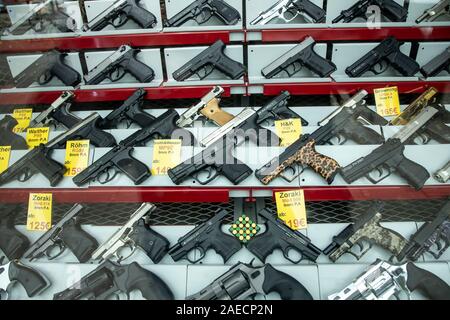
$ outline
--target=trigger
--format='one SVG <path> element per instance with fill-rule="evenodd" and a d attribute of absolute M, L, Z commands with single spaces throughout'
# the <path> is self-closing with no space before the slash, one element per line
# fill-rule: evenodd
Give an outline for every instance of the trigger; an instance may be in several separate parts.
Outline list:
<path fill-rule="evenodd" d="M 214 69 L 214 67 L 210 65 L 207 65 L 197 71 L 196 74 L 200 79 L 201 80 L 202 80 L 212 73 Z M 202 71 L 203 69 L 203 74 L 202 74 L 201 70 Z"/>
<path fill-rule="evenodd" d="M 127 15 L 123 13 L 120 13 L 117 20 L 116 18 L 113 22 L 113 25 L 115 27 L 120 27 L 124 25 L 127 21 Z M 116 25 L 114 22 L 117 21 L 118 19 L 118 22 Z"/>
<path fill-rule="evenodd" d="M 50 72 L 48 71 L 47 71 L 41 75 L 38 80 L 38 83 L 41 85 L 43 85 L 47 83 L 51 80 L 52 76 Z"/>
<path fill-rule="evenodd" d="M 378 75 L 386 71 L 389 66 L 387 62 L 383 61 L 382 61 L 373 66 L 375 67 L 373 67 L 371 70 L 375 75 Z"/>
<path fill-rule="evenodd" d="M 19 177 L 18 180 L 20 182 L 25 182 L 30 179 L 32 175 L 31 174 L 31 170 L 28 168 L 26 168 Z"/>

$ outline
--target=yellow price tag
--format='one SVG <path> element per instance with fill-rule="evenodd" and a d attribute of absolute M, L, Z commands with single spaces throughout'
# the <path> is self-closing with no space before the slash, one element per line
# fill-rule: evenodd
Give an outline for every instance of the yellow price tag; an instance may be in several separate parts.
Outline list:
<path fill-rule="evenodd" d="M 49 127 L 43 127 L 41 128 L 29 128 L 27 129 L 26 140 L 29 147 L 29 148 L 33 148 L 40 145 L 42 143 L 44 144 L 48 142 L 49 134 Z"/>
<path fill-rule="evenodd" d="M 70 177 L 75 176 L 86 168 L 87 168 L 89 159 L 89 152 L 90 144 L 89 140 L 77 140 L 75 141 L 67 141 L 66 146 L 65 160 L 64 164 L 67 169 L 64 175 Z"/>
<path fill-rule="evenodd" d="M 375 101 L 376 105 L 377 113 L 382 116 L 395 116 L 401 114 L 399 96 L 397 87 L 388 87 L 386 88 L 374 89 Z"/>
<path fill-rule="evenodd" d="M 151 171 L 152 175 L 167 175 L 167 171 L 177 165 L 181 162 L 181 149 L 182 141 L 179 139 L 163 139 L 154 141 L 153 154 L 152 166 Z"/>
<path fill-rule="evenodd" d="M 277 209 L 278 217 L 285 222 L 287 226 L 294 230 L 305 229 L 307 228 L 307 221 L 304 194 L 303 190 L 294 190 L 292 191 L 275 192 L 275 196 Z"/>
<path fill-rule="evenodd" d="M 9 162 L 11 150 L 11 146 L 0 146 L 0 173 L 1 173 L 7 169 L 9 165 Z"/>
<path fill-rule="evenodd" d="M 290 145 L 294 142 L 299 139 L 299 138 L 302 133 L 302 128 L 301 119 L 297 118 L 298 119 L 275 120 L 275 127 L 277 135 L 281 138 L 280 146 L 286 147 Z"/>
<path fill-rule="evenodd" d="M 30 193 L 29 196 L 28 212 L 27 217 L 27 230 L 36 231 L 45 231 L 51 228 L 52 216 L 52 193 Z"/>
<path fill-rule="evenodd" d="M 18 124 L 13 128 L 13 132 L 16 133 L 24 132 L 28 127 L 30 123 L 32 116 L 32 111 L 34 111 L 30 108 L 25 108 L 27 109 L 15 109 L 13 112 L 12 116 L 17 120 Z"/>

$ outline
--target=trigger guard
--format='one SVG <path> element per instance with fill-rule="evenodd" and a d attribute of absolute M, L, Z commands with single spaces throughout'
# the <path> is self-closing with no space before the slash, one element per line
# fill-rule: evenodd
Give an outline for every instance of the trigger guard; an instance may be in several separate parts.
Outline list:
<path fill-rule="evenodd" d="M 205 257 L 206 252 L 205 251 L 201 246 L 197 246 L 199 247 L 195 247 L 194 250 L 199 250 L 200 254 L 200 257 L 199 258 L 195 260 L 191 260 L 189 257 L 189 255 L 186 255 L 186 259 L 191 263 L 194 264 L 196 263 Z"/>
<path fill-rule="evenodd" d="M 52 76 L 48 71 L 44 73 L 38 78 L 38 84 L 42 85 L 47 84 L 52 78 Z"/>
<path fill-rule="evenodd" d="M 214 66 L 212 65 L 207 65 L 205 66 L 197 71 L 196 70 L 196 75 L 202 80 L 212 73 L 214 69 Z M 203 75 L 201 74 L 201 70 L 205 70 Z M 208 69 L 209 67 L 209 71 Z"/>
<path fill-rule="evenodd" d="M 47 248 L 47 249 L 45 252 L 45 254 L 48 259 L 49 260 L 53 260 L 60 256 L 65 250 L 66 248 L 63 244 L 63 243 L 58 241 L 54 243 L 54 244 Z M 59 253 L 53 256 L 52 256 L 49 254 L 53 248 L 54 248 L 57 247 L 60 249 Z"/>
<path fill-rule="evenodd" d="M 206 22 L 212 17 L 212 13 L 208 9 L 204 8 L 205 9 L 200 9 L 200 14 L 196 15 L 194 19 L 197 23 L 201 25 L 202 24 Z"/>
<path fill-rule="evenodd" d="M 32 176 L 31 171 L 29 168 L 26 168 L 23 173 L 20 174 L 17 180 L 20 182 L 24 182 L 28 181 L 31 177 Z"/>
<path fill-rule="evenodd" d="M 126 73 L 125 71 L 122 67 L 118 67 L 118 68 L 110 72 L 107 78 L 112 82 L 116 82 L 120 80 L 124 77 Z M 115 78 L 113 76 L 113 74 L 116 73 L 119 75 Z"/>
<path fill-rule="evenodd" d="M 371 70 L 374 75 L 378 75 L 384 72 L 388 69 L 389 66 L 388 63 L 382 60 L 382 61 L 374 65 L 372 69 Z M 377 66 L 379 66 L 379 71 L 375 70 L 377 69 Z"/>
<path fill-rule="evenodd" d="M 216 178 L 219 174 L 219 172 L 211 167 L 205 170 L 208 172 L 208 177 L 207 175 L 206 180 L 203 181 L 199 179 L 199 174 L 197 174 L 193 176 L 196 181 L 202 185 L 206 185 L 207 184 Z M 214 171 L 214 175 L 213 173 Z"/>
<path fill-rule="evenodd" d="M 292 247 L 287 247 L 286 254 L 283 250 L 283 256 L 289 261 L 294 264 L 298 264 L 299 263 L 303 260 L 303 254 L 299 251 Z M 290 250 L 295 250 L 300 256 L 301 257 L 297 260 L 294 260 L 290 258 L 288 253 L 289 253 Z"/>
<path fill-rule="evenodd" d="M 127 21 L 127 15 L 123 13 L 120 13 L 117 18 L 112 21 L 111 24 L 112 25 L 116 28 L 123 26 Z M 118 23 L 116 25 L 115 23 L 118 19 Z"/>
<path fill-rule="evenodd" d="M 286 72 L 289 76 L 290 77 L 297 73 L 301 70 L 303 69 L 303 67 L 300 63 L 296 62 L 295 62 L 291 65 L 292 67 L 292 72 L 290 72 L 289 68 L 290 66 L 287 67 L 285 71 L 286 71 Z M 297 65 L 299 66 L 298 68 L 296 67 Z"/>
<path fill-rule="evenodd" d="M 286 167 L 286 170 L 284 171 L 291 170 L 293 171 L 293 176 L 291 177 L 286 176 L 284 173 L 280 174 L 280 177 L 284 179 L 285 181 L 290 182 L 294 181 L 295 179 L 299 177 L 300 174 L 304 172 L 304 170 L 303 166 L 297 165 L 297 167 L 301 167 L 302 169 L 296 174 L 295 174 L 297 170 L 296 168 L 292 166 Z"/>
<path fill-rule="evenodd" d="M 295 10 L 286 9 L 281 13 L 281 17 L 284 21 L 288 23 L 289 22 L 293 21 L 299 14 L 299 12 L 297 10 L 293 11 Z M 291 19 L 286 18 L 286 13 L 287 13 L 293 16 L 292 17 Z M 293 13 L 294 12 L 296 13 Z"/>
<path fill-rule="evenodd" d="M 102 173 L 101 173 L 97 179 L 97 180 L 100 184 L 104 184 L 108 183 L 114 179 L 118 174 L 119 172 L 117 170 L 111 169 L 107 169 Z M 101 180 L 101 178 L 102 174 L 106 174 L 106 178 L 103 180 Z M 111 177 L 110 170 L 114 170 L 114 175 L 113 173 Z"/>

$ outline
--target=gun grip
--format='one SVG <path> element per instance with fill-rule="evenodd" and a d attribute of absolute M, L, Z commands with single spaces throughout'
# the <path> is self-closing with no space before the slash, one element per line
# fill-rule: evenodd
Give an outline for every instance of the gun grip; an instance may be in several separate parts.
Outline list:
<path fill-rule="evenodd" d="M 151 176 L 150 170 L 148 168 L 145 164 L 131 156 L 131 152 L 134 148 L 129 148 L 124 150 L 118 157 L 114 159 L 114 165 L 129 178 L 133 181 L 135 185 L 139 185 L 149 177 Z"/>
<path fill-rule="evenodd" d="M 426 181 L 430 178 L 430 174 L 425 168 L 418 164 L 404 157 L 399 163 L 397 167 L 395 168 L 399 175 L 405 179 L 409 184 L 417 190 L 420 190 L 424 185 Z"/>
<path fill-rule="evenodd" d="M 236 185 L 243 181 L 244 180 L 253 173 L 253 170 L 245 164 L 241 163 L 237 163 L 239 164 L 225 164 L 219 167 L 218 171 L 222 174 L 231 182 L 235 185 Z"/>
<path fill-rule="evenodd" d="M 295 279 L 289 275 L 273 268 L 271 264 L 266 264 L 264 271 L 265 278 L 263 285 L 263 290 L 266 295 L 274 291 L 279 294 L 283 300 L 313 300 L 311 295 L 305 287 Z"/>
<path fill-rule="evenodd" d="M 315 23 L 320 23 L 324 22 L 326 14 L 326 11 L 309 0 L 302 0 L 301 2 L 300 0 L 300 5 L 305 13 L 313 19 Z"/>
<path fill-rule="evenodd" d="M 153 273 L 141 267 L 135 262 L 132 262 L 127 268 L 128 275 L 127 279 L 127 283 L 125 283 L 126 288 L 126 292 L 129 293 L 134 290 L 139 290 L 144 298 L 148 300 L 173 300 L 174 298 L 173 294 L 166 284 L 157 276 Z"/>
<path fill-rule="evenodd" d="M 76 70 L 69 66 L 64 63 L 63 60 L 65 55 L 60 53 L 59 58 L 51 70 L 50 73 L 60 79 L 66 86 L 70 86 L 74 87 L 80 83 L 81 81 L 81 76 Z"/>
<path fill-rule="evenodd" d="M 211 235 L 211 246 L 223 259 L 225 264 L 229 259 L 229 258 L 237 252 L 242 248 L 241 244 L 239 240 L 233 236 L 225 234 L 221 231 L 221 225 L 219 224 L 217 229 L 215 233 Z"/>
<path fill-rule="evenodd" d="M 16 230 L 13 225 L 8 227 L 0 227 L 0 249 L 6 256 L 10 261 L 12 260 L 21 258 L 23 254 L 29 246 L 30 242 L 28 238 L 24 235 Z"/>
<path fill-rule="evenodd" d="M 443 280 L 432 273 L 426 270 L 419 268 L 412 263 L 408 263 L 406 269 L 407 267 L 407 287 L 412 291 L 417 289 L 423 291 L 430 299 L 435 300 L 446 300 L 450 299 L 450 286 Z"/>
<path fill-rule="evenodd" d="M 419 64 L 413 59 L 406 55 L 400 51 L 396 51 L 388 57 L 388 59 L 391 63 L 394 68 L 404 76 L 407 77 L 411 77 L 415 75 L 415 74 L 419 72 L 420 68 Z"/>
<path fill-rule="evenodd" d="M 132 57 L 128 60 L 123 60 L 126 61 L 126 65 L 123 65 L 124 69 L 126 70 L 136 78 L 139 82 L 140 83 L 147 83 L 152 81 L 155 77 L 155 75 L 154 70 L 147 65 L 138 60 L 134 57 Z"/>
<path fill-rule="evenodd" d="M 48 284 L 41 274 L 31 268 L 14 261 L 10 262 L 9 275 L 9 279 L 12 281 L 16 281 L 20 283 L 25 289 L 27 293 L 28 297 L 32 297 L 40 293 L 44 289 L 48 286 Z"/>
<path fill-rule="evenodd" d="M 222 0 L 211 0 L 210 3 L 211 7 L 214 8 L 213 12 L 215 13 L 218 18 L 228 25 L 233 25 L 237 23 L 241 18 L 239 12 L 234 8 L 224 1 Z"/>
<path fill-rule="evenodd" d="M 428 134 L 432 138 L 440 143 L 445 144 L 450 144 L 450 127 L 445 124 L 440 118 L 433 118 L 435 119 L 430 120 L 426 126 L 424 128 L 425 133 Z"/>
<path fill-rule="evenodd" d="M 222 126 L 229 122 L 230 121 L 234 118 L 234 116 L 222 110 L 218 105 L 219 101 L 218 99 L 214 98 L 202 109 L 201 108 L 200 113 L 208 119 L 209 119 L 216 123 L 217 125 Z"/>
<path fill-rule="evenodd" d="M 133 228 L 133 232 L 129 236 L 135 243 L 139 247 L 146 252 L 147 256 L 155 263 L 159 263 L 164 256 L 167 252 L 169 248 L 169 243 L 167 239 L 147 226 L 144 219 L 140 219 Z"/>
<path fill-rule="evenodd" d="M 61 181 L 66 170 L 65 166 L 47 156 L 45 148 L 43 145 L 36 147 L 41 149 L 36 152 L 38 152 L 32 163 L 30 165 L 34 166 L 35 170 L 42 173 L 49 181 L 51 186 L 53 187 Z"/>
<path fill-rule="evenodd" d="M 76 256 L 80 263 L 85 263 L 91 258 L 92 254 L 98 246 L 98 241 L 86 232 L 73 219 L 67 223 L 61 231 L 61 238 L 63 242 L 73 253 Z"/>
<path fill-rule="evenodd" d="M 236 61 L 231 59 L 223 53 L 222 52 L 220 56 L 214 64 L 216 68 L 234 80 L 241 78 L 245 73 L 246 69 L 244 65 L 239 62 Z"/>
<path fill-rule="evenodd" d="M 265 262 L 267 257 L 276 249 L 275 244 L 274 237 L 270 230 L 269 224 L 267 224 L 267 230 L 262 234 L 255 236 L 252 240 L 248 242 L 246 246 L 249 251 L 258 258 L 261 262 Z"/>
<path fill-rule="evenodd" d="M 337 70 L 336 65 L 332 62 L 326 59 L 314 52 L 313 45 L 312 45 L 305 51 L 305 55 L 302 60 L 302 64 L 303 64 L 309 69 L 318 75 L 322 78 L 329 77 L 333 72 Z"/>
<path fill-rule="evenodd" d="M 327 181 L 328 185 L 332 183 L 340 167 L 336 160 L 326 156 L 319 153 L 315 150 L 315 140 L 310 140 L 305 146 L 298 151 L 297 156 L 298 162 L 307 165 L 312 168 L 316 172 L 318 173 Z"/>
<path fill-rule="evenodd" d="M 138 6 L 137 3 L 139 1 L 131 1 L 135 3 L 130 9 L 128 14 L 130 18 L 134 21 L 142 28 L 152 28 L 156 26 L 157 20 L 155 16 L 150 12 Z"/>

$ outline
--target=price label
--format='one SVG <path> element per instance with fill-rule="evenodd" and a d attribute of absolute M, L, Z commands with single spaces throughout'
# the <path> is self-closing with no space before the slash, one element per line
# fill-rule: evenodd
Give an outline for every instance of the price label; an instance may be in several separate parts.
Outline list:
<path fill-rule="evenodd" d="M 401 112 L 400 108 L 400 104 L 398 92 L 398 87 L 388 87 L 386 88 L 375 89 L 374 91 L 377 113 L 382 116 L 395 116 L 400 114 Z"/>
<path fill-rule="evenodd" d="M 31 149 L 35 147 L 40 145 L 42 143 L 44 144 L 48 142 L 49 134 L 49 127 L 43 127 L 41 128 L 29 128 L 27 129 L 26 140 L 29 147 Z"/>
<path fill-rule="evenodd" d="M 9 162 L 11 150 L 11 146 L 0 146 L 0 173 L 1 173 L 7 169 L 9 165 Z"/>
<path fill-rule="evenodd" d="M 45 231 L 51 228 L 52 216 L 52 193 L 30 193 L 29 198 L 28 210 L 27 219 L 27 230 L 34 231 Z"/>
<path fill-rule="evenodd" d="M 32 109 L 30 108 L 27 108 L 23 109 L 15 109 L 12 115 L 17 121 L 19 123 L 13 128 L 13 132 L 16 133 L 24 132 L 28 127 L 30 123 L 32 115 Z"/>
<path fill-rule="evenodd" d="M 278 217 L 286 223 L 292 230 L 307 229 L 307 223 L 306 210 L 303 190 L 295 190 L 291 191 L 276 192 L 275 195 Z"/>
<path fill-rule="evenodd" d="M 66 146 L 65 160 L 64 164 L 67 169 L 64 175 L 70 177 L 75 176 L 86 168 L 87 168 L 89 159 L 89 151 L 90 145 L 89 140 L 77 140 L 75 141 L 67 141 Z"/>
<path fill-rule="evenodd" d="M 277 135 L 281 138 L 280 146 L 286 147 L 290 145 L 294 142 L 299 139 L 299 138 L 302 133 L 302 126 L 301 121 L 298 117 L 297 119 L 275 120 L 275 127 Z"/>
<path fill-rule="evenodd" d="M 160 140 L 154 140 L 153 156 L 152 167 L 151 171 L 152 175 L 167 175 L 167 171 L 177 165 L 181 162 L 181 149 L 182 141 L 179 139 L 164 139 Z"/>

